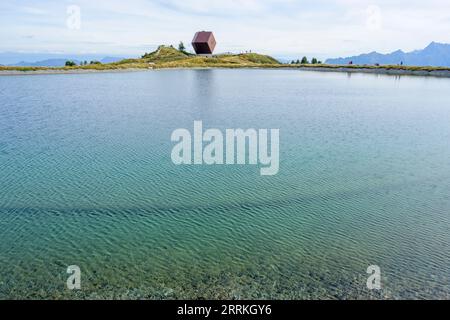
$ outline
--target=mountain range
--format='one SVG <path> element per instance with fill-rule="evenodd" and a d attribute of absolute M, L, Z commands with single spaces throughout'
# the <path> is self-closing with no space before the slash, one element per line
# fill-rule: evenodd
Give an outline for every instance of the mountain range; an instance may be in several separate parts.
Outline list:
<path fill-rule="evenodd" d="M 8 65 L 11 66 L 33 67 L 60 67 L 65 66 L 66 61 L 70 60 L 74 62 L 79 65 L 81 61 L 78 60 L 57 58 L 55 59 L 49 59 L 33 62 L 29 62 L 23 61 L 16 63 Z M 119 61 L 124 59 L 125 58 L 117 57 L 106 57 L 99 60 L 102 63 L 111 63 Z M 90 62 L 89 60 L 88 63 Z"/>
<path fill-rule="evenodd" d="M 435 66 L 450 67 L 450 44 L 446 44 L 433 42 L 422 50 L 417 50 L 410 52 L 405 52 L 400 50 L 387 54 L 383 54 L 375 52 L 344 58 L 330 59 L 326 60 L 326 64 L 336 64 L 343 65 L 351 63 L 358 65 L 373 65 L 377 64 L 384 65 L 397 65 L 403 63 L 404 65 L 415 66 Z"/>

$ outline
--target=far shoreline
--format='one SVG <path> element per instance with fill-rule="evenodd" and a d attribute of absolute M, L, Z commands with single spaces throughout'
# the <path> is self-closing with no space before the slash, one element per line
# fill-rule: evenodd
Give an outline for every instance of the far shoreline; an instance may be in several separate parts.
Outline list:
<path fill-rule="evenodd" d="M 441 78 L 450 78 L 450 69 L 424 70 L 412 70 L 403 68 L 387 67 L 348 66 L 330 65 L 303 65 L 297 66 L 285 64 L 281 65 L 240 66 L 226 67 L 227 66 L 183 67 L 156 67 L 138 68 L 96 69 L 74 68 L 67 69 L 61 68 L 52 69 L 48 68 L 36 70 L 0 70 L 0 76 L 12 76 L 35 75 L 81 74 L 104 73 L 115 73 L 138 72 L 164 70 L 197 70 L 220 69 L 264 69 L 269 70 L 273 69 L 280 70 L 280 69 L 305 71 L 324 72 L 351 73 L 357 73 L 381 75 L 406 76 L 434 77 Z"/>
<path fill-rule="evenodd" d="M 81 74 L 106 73 L 120 73 L 131 72 L 146 71 L 150 69 L 138 68 L 111 69 L 105 69 L 101 70 L 95 69 L 52 69 L 43 69 L 30 71 L 14 70 L 0 70 L 0 76 L 15 76 L 38 75 L 55 75 L 74 74 L 72 75 Z"/>
<path fill-rule="evenodd" d="M 67 61 L 65 67 L 28 67 L 0 66 L 0 76 L 5 76 L 61 74 L 117 73 L 122 72 L 135 72 L 153 70 L 167 70 L 174 69 L 185 70 L 190 69 L 194 70 L 207 69 L 266 69 L 310 71 L 320 72 L 361 73 L 380 75 L 411 76 L 450 78 L 450 68 L 446 67 L 418 66 L 392 65 L 337 65 L 317 63 L 313 64 L 296 62 L 298 63 L 285 64 L 270 56 L 251 52 L 236 54 L 230 53 L 207 56 L 196 55 L 168 46 L 161 45 L 154 52 L 146 53 L 140 58 L 128 59 L 106 64 L 92 62 L 88 65 L 81 65 L 67 64 L 72 61 Z"/>
<path fill-rule="evenodd" d="M 319 67 L 310 66 L 306 67 L 301 67 L 295 68 L 307 71 L 329 72 L 352 73 L 359 73 L 381 75 L 404 76 L 436 77 L 441 78 L 450 78 L 450 70 L 412 70 L 388 67 L 379 67 L 373 68 L 361 66 L 351 67 L 341 66 L 337 66 L 329 67 L 325 66 Z"/>

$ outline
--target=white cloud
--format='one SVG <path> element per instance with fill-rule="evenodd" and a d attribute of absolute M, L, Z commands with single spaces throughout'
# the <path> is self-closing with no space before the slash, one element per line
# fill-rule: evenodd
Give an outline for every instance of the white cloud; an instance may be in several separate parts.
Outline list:
<path fill-rule="evenodd" d="M 385 52 L 398 49 L 411 50 L 423 47 L 432 41 L 450 42 L 450 2 L 438 0 L 421 1 L 417 0 L 260 0 L 140 0 L 76 0 L 70 1 L 44 0 L 37 2 L 27 0 L 25 6 L 18 7 L 10 3 L 0 3 L 0 11 L 6 14 L 0 23 L 0 51 L 35 50 L 46 50 L 76 52 L 132 53 L 138 55 L 160 43 L 175 44 L 181 40 L 188 44 L 196 30 L 211 30 L 215 32 L 218 42 L 217 51 L 233 51 L 250 50 L 273 54 L 307 55 L 315 54 L 321 58 L 366 52 L 375 50 Z M 82 26 L 80 30 L 68 30 L 66 26 L 66 7 L 72 4 L 80 5 L 82 12 Z"/>
<path fill-rule="evenodd" d="M 41 8 L 32 7 L 28 7 L 26 6 L 21 8 L 24 13 L 35 15 L 44 15 L 48 13 L 47 11 Z"/>

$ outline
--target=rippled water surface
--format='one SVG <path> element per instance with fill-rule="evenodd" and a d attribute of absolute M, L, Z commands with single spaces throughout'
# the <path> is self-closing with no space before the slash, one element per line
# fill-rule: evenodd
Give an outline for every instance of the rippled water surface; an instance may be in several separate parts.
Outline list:
<path fill-rule="evenodd" d="M 129 73 L 21 76 L 0 76 L 0 298 L 138 298 L 161 299 L 186 298 L 327 298 L 450 298 L 450 80 L 444 79 L 305 72 L 290 70 L 173 70 Z M 202 120 L 205 128 L 280 128 L 280 173 L 275 177 L 262 177 L 255 166 L 176 166 L 172 164 L 170 134 L 177 128 L 193 129 L 193 120 Z M 79 265 L 82 271 L 82 290 L 76 293 L 65 289 L 68 265 Z M 380 265 L 382 272 L 382 291 L 370 292 L 366 286 L 368 265 Z"/>

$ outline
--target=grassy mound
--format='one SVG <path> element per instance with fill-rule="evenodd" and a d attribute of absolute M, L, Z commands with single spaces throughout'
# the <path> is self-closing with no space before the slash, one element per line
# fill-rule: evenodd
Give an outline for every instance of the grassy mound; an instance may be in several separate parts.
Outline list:
<path fill-rule="evenodd" d="M 256 67 L 264 65 L 279 65 L 278 61 L 271 57 L 254 53 L 234 55 L 232 54 L 214 55 L 210 57 L 200 56 L 193 55 L 185 52 L 182 52 L 172 47 L 160 46 L 156 51 L 144 55 L 141 60 L 148 64 L 152 64 L 156 68 L 184 68 L 207 67 L 226 67 L 230 68 L 237 67 Z"/>
<path fill-rule="evenodd" d="M 243 60 L 245 60 L 252 63 L 263 64 L 280 64 L 277 60 L 272 57 L 265 55 L 258 54 L 254 53 L 250 53 L 246 54 L 242 54 L 238 56 Z"/>
<path fill-rule="evenodd" d="M 117 62 L 106 64 L 93 64 L 82 66 L 60 67 L 53 68 L 47 67 L 0 67 L 0 70 L 29 71 L 46 70 L 106 70 L 129 69 L 146 69 L 150 68 L 154 69 L 167 68 L 207 68 L 212 67 L 221 68 L 236 68 L 271 67 L 282 66 L 277 60 L 269 56 L 254 53 L 238 54 L 229 54 L 215 55 L 208 57 L 195 55 L 185 52 L 180 51 L 170 46 L 161 46 L 153 52 L 144 54 L 142 58 L 134 59 L 127 59 Z"/>
<path fill-rule="evenodd" d="M 280 65 L 278 61 L 271 57 L 254 53 L 242 54 L 235 55 L 231 54 L 213 55 L 209 57 L 192 55 L 184 53 L 172 48 L 162 47 L 164 48 L 158 50 L 153 53 L 142 56 L 147 62 L 154 63 L 156 68 L 195 68 L 220 67 L 227 68 L 250 67 L 258 67 Z"/>
<path fill-rule="evenodd" d="M 161 63 L 181 60 L 185 59 L 189 57 L 189 54 L 180 51 L 172 47 L 162 46 L 160 46 L 157 50 L 151 53 L 145 54 L 141 58 L 147 62 L 157 63 Z"/>

